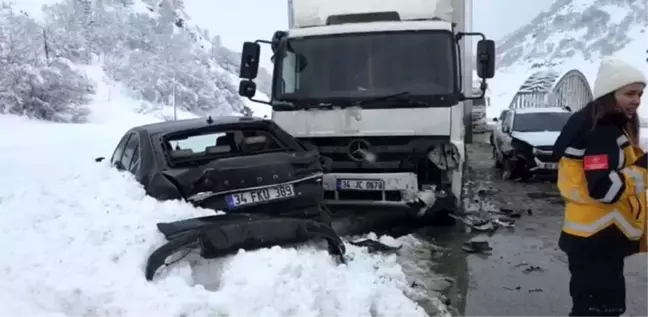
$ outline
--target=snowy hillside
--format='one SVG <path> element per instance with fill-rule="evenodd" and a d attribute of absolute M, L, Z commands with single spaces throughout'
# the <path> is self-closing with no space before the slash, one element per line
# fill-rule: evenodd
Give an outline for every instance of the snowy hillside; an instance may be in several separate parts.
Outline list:
<path fill-rule="evenodd" d="M 0 6 L 0 67 L 2 71 L 0 97 L 3 101 L 0 113 L 27 115 L 34 118 L 66 122 L 83 122 L 88 114 L 88 105 L 96 88 L 83 71 L 83 66 L 89 65 L 101 67 L 110 80 L 122 84 L 132 98 L 143 101 L 134 111 L 141 113 L 158 113 L 164 108 L 176 104 L 180 110 L 200 115 L 212 114 L 249 113 L 249 102 L 237 96 L 239 54 L 220 46 L 218 35 L 211 38 L 208 33 L 192 23 L 183 10 L 183 1 L 151 0 L 108 0 L 99 2 L 88 0 L 66 0 L 58 1 L 42 0 L 43 5 L 40 9 L 35 3 L 40 1 L 17 1 Z"/>
<path fill-rule="evenodd" d="M 615 56 L 638 65 L 646 65 L 646 49 L 648 49 L 648 3 L 643 0 L 557 0 L 547 12 L 541 13 L 529 23 L 506 37 L 497 46 L 498 58 L 497 62 L 498 70 L 496 76 L 491 82 L 493 104 L 488 113 L 489 117 L 497 116 L 502 108 L 506 108 L 517 90 L 526 78 L 534 72 L 544 70 L 562 71 L 575 68 L 583 72 L 593 84 L 600 59 L 606 56 Z M 648 109 L 643 106 L 643 116 L 648 115 Z"/>

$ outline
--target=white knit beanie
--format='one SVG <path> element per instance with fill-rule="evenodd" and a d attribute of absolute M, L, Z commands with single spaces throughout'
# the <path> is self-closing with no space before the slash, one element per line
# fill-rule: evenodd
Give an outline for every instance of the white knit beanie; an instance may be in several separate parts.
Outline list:
<path fill-rule="evenodd" d="M 644 73 L 639 69 L 618 59 L 612 58 L 606 58 L 601 61 L 600 65 L 594 85 L 593 94 L 595 100 L 624 86 L 635 83 L 642 83 L 646 84 L 646 79 Z"/>

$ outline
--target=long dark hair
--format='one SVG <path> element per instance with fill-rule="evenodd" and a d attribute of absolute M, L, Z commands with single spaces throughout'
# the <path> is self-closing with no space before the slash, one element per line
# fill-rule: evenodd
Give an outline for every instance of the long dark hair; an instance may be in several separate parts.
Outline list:
<path fill-rule="evenodd" d="M 617 104 L 616 98 L 614 95 L 614 91 L 598 98 L 590 103 L 592 111 L 592 116 L 594 124 L 592 128 L 596 127 L 597 123 L 604 117 L 610 114 L 620 111 Z M 633 117 L 627 121 L 624 127 L 625 132 L 628 136 L 631 142 L 635 145 L 639 145 L 639 137 L 640 125 L 637 113 L 635 113 Z"/>

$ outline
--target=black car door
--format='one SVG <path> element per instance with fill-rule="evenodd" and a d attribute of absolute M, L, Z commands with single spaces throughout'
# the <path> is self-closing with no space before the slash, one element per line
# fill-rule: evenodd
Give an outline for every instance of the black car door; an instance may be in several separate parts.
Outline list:
<path fill-rule="evenodd" d="M 129 140 L 129 138 L 134 134 L 130 133 L 122 137 L 115 150 L 112 155 L 110 163 L 111 163 L 111 166 L 117 166 L 123 156 L 126 145 Z"/>
<path fill-rule="evenodd" d="M 120 164 L 123 169 L 128 171 L 131 173 L 136 175 L 139 170 L 140 154 L 139 143 L 140 145 L 138 134 L 132 133 L 129 139 L 124 148 L 123 154 L 120 160 Z"/>

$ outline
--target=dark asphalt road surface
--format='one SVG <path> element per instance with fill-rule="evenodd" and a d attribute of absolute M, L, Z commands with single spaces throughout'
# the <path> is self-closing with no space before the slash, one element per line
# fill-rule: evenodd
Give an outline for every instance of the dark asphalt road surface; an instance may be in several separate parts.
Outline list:
<path fill-rule="evenodd" d="M 439 260 L 436 271 L 450 277 L 451 281 L 445 291 L 456 315 L 475 316 L 566 316 L 571 308 L 571 300 L 568 289 L 569 275 L 565 256 L 558 248 L 557 243 L 562 221 L 563 206 L 553 182 L 543 182 L 523 183 L 501 180 L 498 171 L 493 166 L 489 145 L 485 143 L 476 143 L 469 146 L 469 178 L 478 186 L 491 186 L 500 192 L 489 196 L 495 206 L 516 209 L 532 209 L 533 215 L 524 214 L 516 222 L 516 228 L 500 229 L 491 236 L 475 233 L 466 233 L 461 225 L 448 229 L 429 228 L 417 234 L 432 240 L 435 244 L 448 249 Z M 648 316 L 648 305 L 647 254 L 632 256 L 626 260 L 627 308 L 626 316 Z M 490 254 L 467 254 L 461 250 L 462 243 L 472 238 L 488 240 L 493 250 Z M 529 198 L 528 193 L 546 196 L 541 198 Z M 529 272 L 531 266 L 541 268 Z"/>

